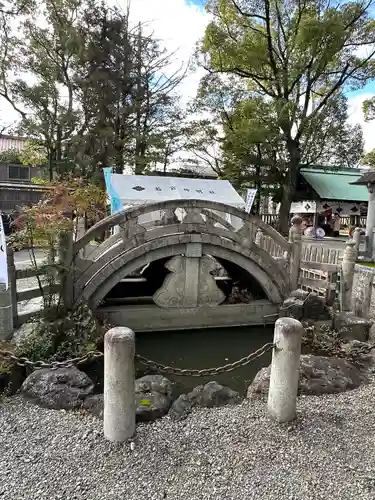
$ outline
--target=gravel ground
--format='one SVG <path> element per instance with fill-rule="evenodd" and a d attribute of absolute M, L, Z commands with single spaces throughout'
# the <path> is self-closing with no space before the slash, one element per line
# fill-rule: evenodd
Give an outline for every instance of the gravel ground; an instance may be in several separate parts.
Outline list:
<path fill-rule="evenodd" d="M 133 444 L 113 445 L 103 440 L 101 422 L 93 417 L 78 413 L 40 409 L 17 399 L 6 400 L 0 407 L 0 498 L 12 500 L 138 500 L 142 499 L 199 500 L 207 499 L 218 500 L 312 500 L 316 499 L 343 500 L 349 499 L 368 500 L 375 498 L 375 416 L 373 408 L 375 397 L 375 384 L 341 395 L 300 398 L 298 404 L 298 418 L 294 424 L 278 425 L 269 421 L 264 402 L 245 403 L 236 407 L 197 410 L 183 422 L 175 423 L 166 418 L 155 423 L 137 426 L 137 436 Z"/>

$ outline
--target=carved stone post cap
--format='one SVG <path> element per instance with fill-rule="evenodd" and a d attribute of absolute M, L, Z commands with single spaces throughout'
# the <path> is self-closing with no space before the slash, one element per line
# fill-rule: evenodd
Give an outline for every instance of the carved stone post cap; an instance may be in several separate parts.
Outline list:
<path fill-rule="evenodd" d="M 350 249 L 354 248 L 356 244 L 353 240 L 349 240 L 346 244 L 346 247 Z"/>
<path fill-rule="evenodd" d="M 302 224 L 302 220 L 303 220 L 301 216 L 297 215 L 296 215 L 292 217 L 291 222 L 292 225 L 295 226 Z"/>

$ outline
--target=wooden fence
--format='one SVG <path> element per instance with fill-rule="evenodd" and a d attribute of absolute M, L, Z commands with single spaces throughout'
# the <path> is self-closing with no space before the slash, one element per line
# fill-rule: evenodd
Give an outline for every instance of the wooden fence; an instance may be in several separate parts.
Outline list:
<path fill-rule="evenodd" d="M 333 305 L 338 295 L 339 289 L 340 273 L 342 257 L 339 249 L 333 249 L 327 248 L 321 245 L 307 245 L 302 248 L 301 263 L 301 269 L 299 279 L 299 285 L 303 290 L 312 291 L 325 298 L 328 305 Z"/>
<path fill-rule="evenodd" d="M 38 285 L 20 291 L 17 281 L 26 279 L 35 278 L 39 275 L 43 282 L 43 276 L 38 269 L 33 268 L 17 269 L 15 268 L 14 257 L 14 253 L 12 248 L 7 247 L 8 272 L 9 286 L 10 287 L 12 302 L 12 309 L 13 323 L 14 327 L 18 327 L 27 322 L 31 317 L 35 315 L 35 311 L 20 313 L 18 311 L 18 303 L 41 297 L 45 294 L 49 294 L 51 292 L 57 292 L 59 285 L 56 285 L 52 291 L 48 286 L 42 286 L 42 290 Z"/>
<path fill-rule="evenodd" d="M 304 244 L 302 250 L 301 261 L 305 263 L 309 262 L 325 264 L 339 264 L 342 259 L 341 253 L 343 252 L 339 249 L 335 249 L 329 248 L 323 245 Z"/>
<path fill-rule="evenodd" d="M 354 216 L 357 217 L 357 218 L 354 224 L 351 221 L 352 218 L 349 216 L 345 217 L 341 217 L 340 222 L 341 222 L 341 226 L 342 228 L 351 226 L 352 225 L 363 227 L 365 227 L 367 218 L 366 216 Z M 262 220 L 267 223 L 273 226 L 276 226 L 278 222 L 279 217 L 278 214 L 274 214 L 262 213 L 261 216 Z"/>

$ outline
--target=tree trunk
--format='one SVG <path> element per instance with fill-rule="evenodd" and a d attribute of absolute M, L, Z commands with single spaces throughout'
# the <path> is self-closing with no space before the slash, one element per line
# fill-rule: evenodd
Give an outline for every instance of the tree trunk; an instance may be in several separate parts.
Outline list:
<path fill-rule="evenodd" d="M 278 227 L 279 232 L 285 236 L 288 236 L 289 226 L 290 210 L 293 197 L 293 192 L 284 185 L 284 190 L 283 188 L 281 203 L 279 212 Z"/>
<path fill-rule="evenodd" d="M 279 213 L 279 217 L 278 226 L 279 232 L 285 236 L 287 236 L 289 231 L 289 225 L 291 204 L 297 189 L 297 184 L 299 171 L 300 157 L 299 150 L 294 151 L 294 156 L 288 165 L 287 172 L 288 172 L 284 180 L 282 193 L 281 203 Z"/>

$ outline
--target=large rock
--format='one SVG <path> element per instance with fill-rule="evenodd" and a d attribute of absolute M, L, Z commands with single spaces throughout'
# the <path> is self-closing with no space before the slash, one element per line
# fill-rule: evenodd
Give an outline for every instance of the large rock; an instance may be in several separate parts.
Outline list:
<path fill-rule="evenodd" d="M 319 320 L 323 320 L 330 319 L 330 316 L 325 303 L 325 299 L 319 296 L 315 293 L 310 293 L 305 300 L 303 306 L 303 319 Z"/>
<path fill-rule="evenodd" d="M 147 375 L 140 378 L 135 381 L 135 392 L 136 414 L 137 421 L 152 421 L 165 415 L 168 411 L 172 402 L 172 383 L 167 379 L 161 375 Z"/>
<path fill-rule="evenodd" d="M 81 407 L 84 400 L 93 393 L 94 385 L 90 378 L 84 373 L 74 367 L 69 368 L 49 369 L 43 369 L 37 370 L 27 377 L 22 386 L 21 391 L 24 397 L 31 402 L 40 406 L 53 409 L 72 409 Z"/>
<path fill-rule="evenodd" d="M 375 323 L 373 323 L 369 330 L 369 336 L 368 340 L 371 342 L 375 342 Z"/>
<path fill-rule="evenodd" d="M 317 395 L 342 392 L 357 388 L 362 384 L 367 382 L 367 377 L 355 366 L 348 361 L 342 358 L 332 358 L 310 355 L 301 355 L 300 366 L 299 394 Z M 260 369 L 248 389 L 247 398 L 252 399 L 266 397 L 268 393 L 270 377 L 270 367 Z"/>
<path fill-rule="evenodd" d="M 345 353 L 345 355 L 349 357 L 355 361 L 355 363 L 359 365 L 366 370 L 373 372 L 375 371 L 375 344 L 353 340 L 346 343 L 342 344 L 341 348 Z"/>
<path fill-rule="evenodd" d="M 348 341 L 353 340 L 364 342 L 368 340 L 369 338 L 370 329 L 373 323 L 372 321 L 354 316 L 354 314 L 350 312 L 339 312 L 334 315 L 333 324 L 334 329 L 337 330 L 341 338 Z"/>
<path fill-rule="evenodd" d="M 284 301 L 282 306 L 280 309 L 280 317 L 292 317 L 299 320 L 306 320 L 321 321 L 331 319 L 329 312 L 326 306 L 324 298 L 319 296 L 315 293 L 299 289 L 292 292 L 288 298 Z"/>
<path fill-rule="evenodd" d="M 83 403 L 82 407 L 90 413 L 95 416 L 101 419 L 103 418 L 104 408 L 104 395 L 102 394 L 96 394 L 86 398 Z"/>
<path fill-rule="evenodd" d="M 209 408 L 230 405 L 234 405 L 239 403 L 243 400 L 238 393 L 230 388 L 223 386 L 214 381 L 212 381 L 204 385 L 198 386 L 191 392 L 180 396 L 173 404 L 169 412 L 169 416 L 174 420 L 179 420 L 185 418 L 191 411 L 193 407 L 207 407 Z"/>
<path fill-rule="evenodd" d="M 293 290 L 290 294 L 290 298 L 296 298 L 303 301 L 307 298 L 310 293 L 310 292 L 307 291 L 300 288 L 299 289 Z"/>
<path fill-rule="evenodd" d="M 167 414 L 172 402 L 172 383 L 167 379 L 160 375 L 150 375 L 139 378 L 135 382 L 135 389 L 136 421 L 143 422 L 152 421 L 162 417 Z M 104 394 L 97 394 L 89 397 L 84 400 L 82 407 L 95 416 L 99 418 L 103 418 L 104 406 Z"/>
<path fill-rule="evenodd" d="M 290 317 L 294 318 L 298 320 L 302 320 L 303 316 L 304 306 L 304 301 L 296 297 L 288 297 L 283 303 L 280 309 L 279 317 Z"/>

